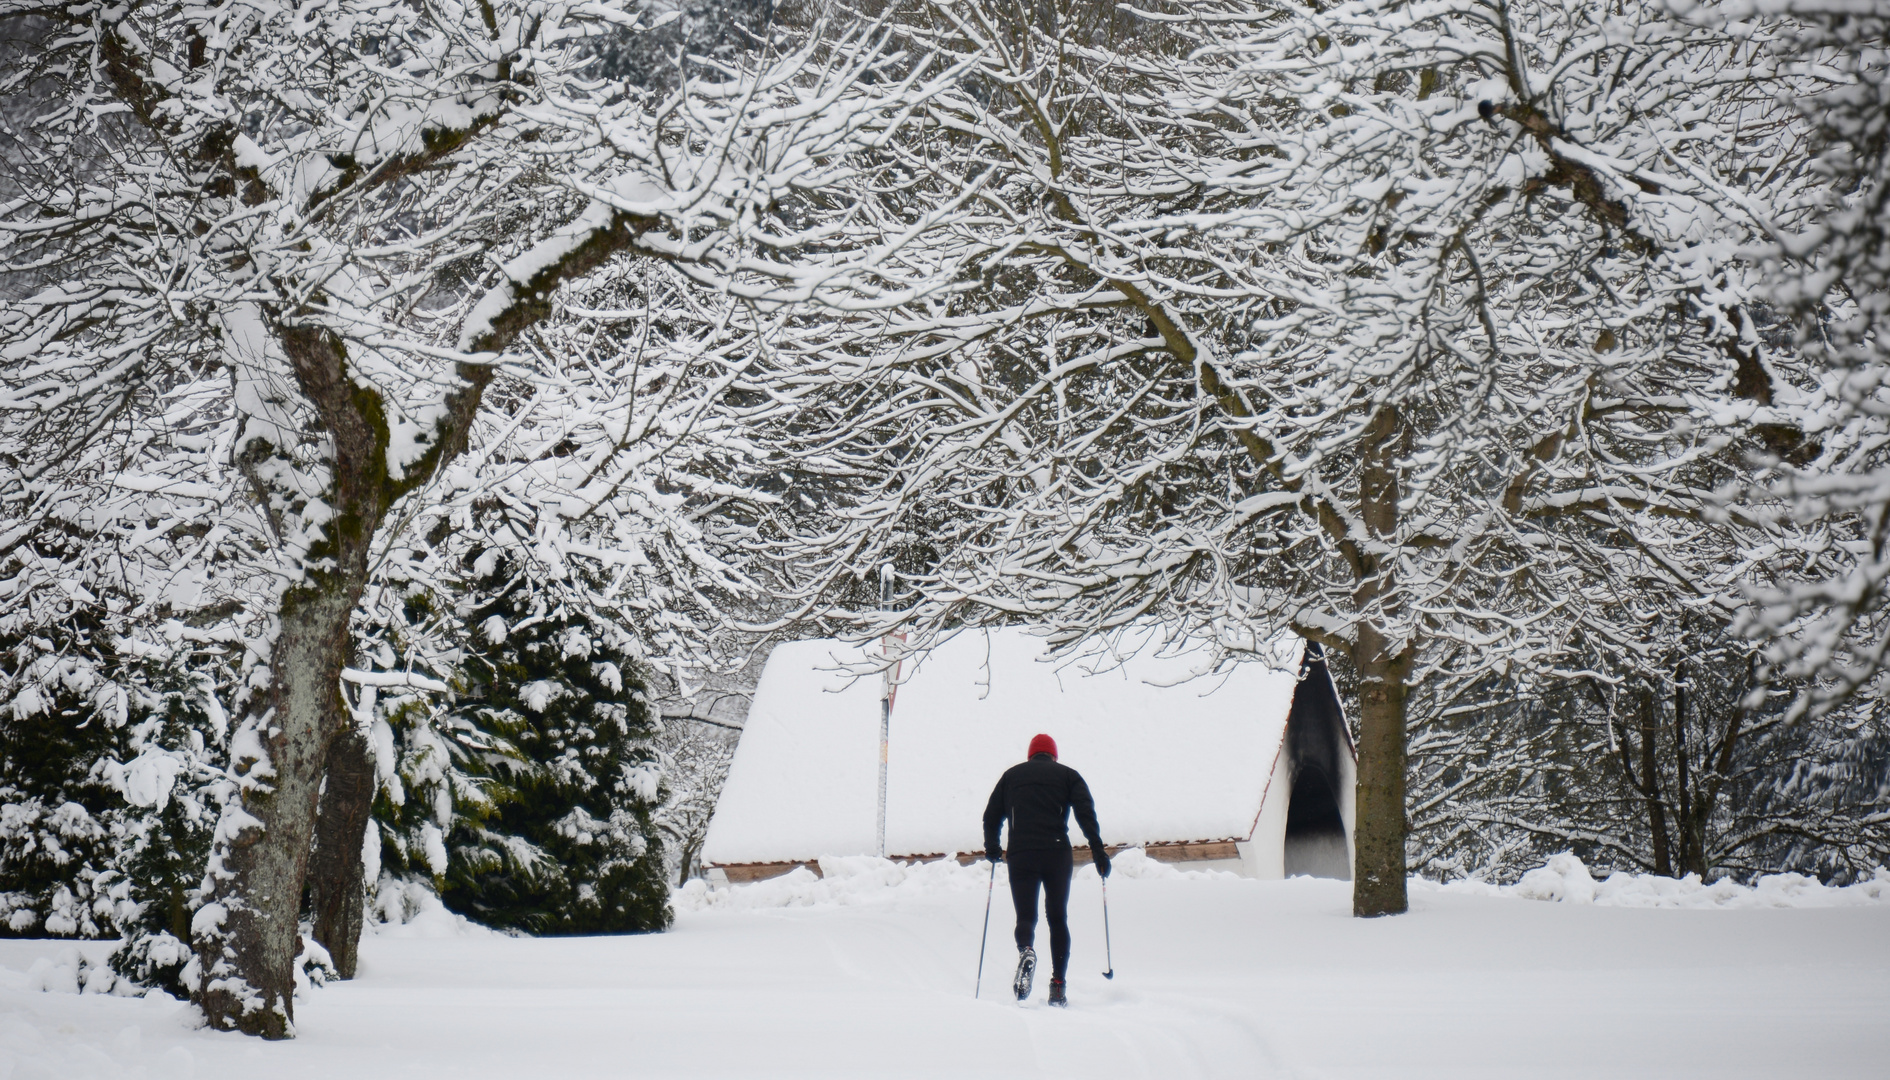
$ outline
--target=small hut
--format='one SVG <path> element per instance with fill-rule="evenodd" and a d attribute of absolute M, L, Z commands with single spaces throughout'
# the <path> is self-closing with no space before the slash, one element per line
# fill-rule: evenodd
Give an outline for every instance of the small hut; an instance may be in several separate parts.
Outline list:
<path fill-rule="evenodd" d="M 1001 771 L 1022 759 L 1029 738 L 1041 730 L 1057 738 L 1061 760 L 1083 773 L 1094 795 L 1106 845 L 1143 847 L 1153 859 L 1229 869 L 1262 879 L 1294 874 L 1350 878 L 1355 755 L 1332 682 L 1317 648 L 1288 637 L 1273 643 L 1266 661 L 1212 667 L 1206 647 L 1160 643 L 1151 629 L 1073 656 L 1050 656 L 1045 640 L 1022 627 L 962 632 L 905 661 L 891 717 L 886 828 L 887 855 L 903 860 L 982 855 L 981 815 Z M 711 877 L 743 882 L 772 876 L 827 856 L 875 852 L 881 679 L 870 671 L 879 649 L 823 639 L 780 644 L 767 660 L 701 854 Z"/>

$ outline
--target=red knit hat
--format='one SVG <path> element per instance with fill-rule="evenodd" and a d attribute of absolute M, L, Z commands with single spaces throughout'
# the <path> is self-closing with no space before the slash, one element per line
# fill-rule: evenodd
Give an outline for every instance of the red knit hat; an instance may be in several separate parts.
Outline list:
<path fill-rule="evenodd" d="M 1046 734 L 1038 734 L 1030 741 L 1027 757 L 1033 757 L 1041 753 L 1048 753 L 1055 760 L 1057 756 L 1057 747 L 1052 737 Z"/>

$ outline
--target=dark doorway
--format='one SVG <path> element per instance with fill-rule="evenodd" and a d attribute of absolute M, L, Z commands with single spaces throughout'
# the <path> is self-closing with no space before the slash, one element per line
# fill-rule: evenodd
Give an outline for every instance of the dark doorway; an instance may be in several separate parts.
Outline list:
<path fill-rule="evenodd" d="M 1299 681 L 1287 721 L 1286 748 L 1292 783 L 1285 834 L 1285 874 L 1350 880 L 1352 875 L 1339 799 L 1342 762 L 1350 762 L 1350 742 L 1336 692 L 1320 646 L 1309 642 L 1306 646 Z"/>

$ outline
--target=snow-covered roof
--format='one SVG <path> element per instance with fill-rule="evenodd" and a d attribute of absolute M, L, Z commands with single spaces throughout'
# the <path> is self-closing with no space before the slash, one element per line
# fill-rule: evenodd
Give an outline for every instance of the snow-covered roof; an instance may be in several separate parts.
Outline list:
<path fill-rule="evenodd" d="M 1000 772 L 1023 759 L 1029 738 L 1042 731 L 1057 739 L 1061 761 L 1083 773 L 1095 798 L 1105 841 L 1111 844 L 1208 841 L 1249 838 L 1285 730 L 1301 642 L 1287 637 L 1269 649 L 1270 663 L 1246 662 L 1210 673 L 1208 650 L 1147 647 L 1128 655 L 1093 649 L 1075 658 L 1046 659 L 1046 642 L 1023 628 L 962 632 L 905 664 L 891 717 L 886 848 L 893 857 L 982 849 L 981 813 Z M 855 675 L 879 650 L 832 640 L 810 640 L 779 645 L 768 659 L 702 852 L 704 862 L 726 865 L 872 853 L 875 845 L 880 678 Z"/>

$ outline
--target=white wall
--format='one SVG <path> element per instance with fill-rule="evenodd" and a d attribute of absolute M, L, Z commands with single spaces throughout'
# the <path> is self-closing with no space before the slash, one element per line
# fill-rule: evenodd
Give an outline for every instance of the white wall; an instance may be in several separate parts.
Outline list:
<path fill-rule="evenodd" d="M 1284 753 L 1284 735 L 1274 758 L 1270 782 L 1261 778 L 1264 789 L 1263 800 L 1251 840 L 1238 844 L 1245 876 L 1266 880 L 1275 880 L 1284 878 L 1284 835 L 1291 794 L 1291 769 Z"/>
<path fill-rule="evenodd" d="M 1340 755 L 1339 806 L 1347 842 L 1347 856 L 1349 865 L 1356 866 L 1355 820 L 1356 814 L 1356 781 L 1357 771 L 1355 759 L 1349 750 Z"/>

